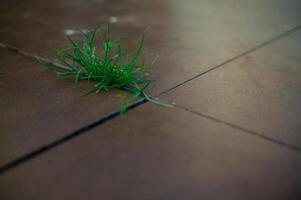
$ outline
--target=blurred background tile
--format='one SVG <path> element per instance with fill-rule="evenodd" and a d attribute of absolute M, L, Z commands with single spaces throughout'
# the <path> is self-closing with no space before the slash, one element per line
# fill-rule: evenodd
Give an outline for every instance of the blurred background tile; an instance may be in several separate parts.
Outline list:
<path fill-rule="evenodd" d="M 177 88 L 164 96 L 164 99 L 171 100 L 182 106 L 194 111 L 197 111 L 259 133 L 297 147 L 301 149 L 301 138 L 300 134 L 301 126 L 300 120 L 301 114 L 301 70 L 300 66 L 301 60 L 301 30 L 269 45 L 224 66 Z"/>

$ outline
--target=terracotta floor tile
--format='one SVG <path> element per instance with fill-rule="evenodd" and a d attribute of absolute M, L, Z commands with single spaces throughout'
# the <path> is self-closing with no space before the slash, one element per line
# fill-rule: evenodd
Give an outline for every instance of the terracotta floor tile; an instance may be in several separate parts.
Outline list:
<path fill-rule="evenodd" d="M 21 198 L 25 200 L 52 199 L 87 199 L 91 200 L 106 199 L 168 200 L 187 199 L 193 200 L 204 199 L 247 200 L 262 199 L 267 200 L 300 199 L 301 176 L 300 172 L 301 162 L 301 154 L 260 138 L 179 109 L 165 109 L 147 104 L 134 110 L 123 116 L 106 123 L 79 137 L 1 175 L 0 180 L 0 197 L 12 200 Z"/>
<path fill-rule="evenodd" d="M 267 200 L 300 199 L 301 176 L 300 172 L 301 158 L 299 153 L 278 144 L 179 109 L 166 109 L 147 104 L 100 126 L 75 139 L 53 149 L 0 175 L 0 199 L 38 199 L 98 199 L 173 199 L 224 199 L 235 200 L 262 199 Z M 152 67 L 151 73 L 158 80 L 147 90 L 152 94 L 157 94 L 259 44 L 300 25 L 300 2 L 296 0 L 246 0 L 242 1 L 152 0 L 125 0 L 109 1 L 103 0 L 53 1 L 39 0 L 19 1 L 0 1 L 0 41 L 43 56 L 51 57 L 51 50 L 61 46 L 66 42 L 63 32 L 67 29 L 88 29 L 97 24 L 103 24 L 110 18 L 118 21 L 112 27 L 113 35 L 129 35 L 128 45 L 133 49 L 137 44 L 139 36 L 146 26 L 152 26 L 147 33 L 145 55 L 148 64 L 156 55 L 160 55 L 158 63 Z M 172 91 L 163 97 L 190 109 L 210 115 L 290 144 L 300 147 L 301 141 L 298 132 L 301 128 L 298 122 L 301 111 L 298 103 L 301 99 L 299 87 L 300 83 L 300 32 L 276 42 Z M 0 118 L 1 142 L 0 165 L 39 147 L 92 122 L 117 109 L 119 105 L 119 98 L 113 93 L 80 97 L 72 82 L 58 79 L 52 71 L 19 55 L 0 50 L 0 92 L 6 96 L 0 100 Z"/>
<path fill-rule="evenodd" d="M 83 97 L 80 97 L 80 93 L 74 86 L 74 82 L 70 80 L 65 80 L 59 79 L 53 71 L 48 69 L 44 66 L 17 54 L 0 49 L 0 92 L 3 96 L 0 100 L 0 128 L 1 132 L 0 141 L 0 166 L 13 159 L 52 141 L 68 133 L 76 130 L 94 121 L 103 117 L 119 108 L 120 100 L 114 92 L 105 94 L 94 94 Z"/>
<path fill-rule="evenodd" d="M 301 125 L 300 121 L 301 113 L 301 92 L 300 88 L 301 84 L 301 31 L 299 31 L 239 59 L 188 83 L 165 95 L 163 98 L 171 100 L 191 110 L 200 112 L 225 121 L 237 125 L 297 147 L 301 148 Z"/>

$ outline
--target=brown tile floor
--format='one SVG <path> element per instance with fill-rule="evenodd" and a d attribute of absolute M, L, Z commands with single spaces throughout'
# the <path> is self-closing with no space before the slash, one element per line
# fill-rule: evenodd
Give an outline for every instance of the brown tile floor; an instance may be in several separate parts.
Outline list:
<path fill-rule="evenodd" d="M 259 199 L 270 200 L 297 199 L 301 185 L 301 157 L 299 153 L 230 127 L 179 109 L 163 109 L 150 104 L 146 104 L 130 112 L 125 115 L 98 127 L 88 133 L 53 150 L 2 175 L 0 182 L 0 193 L 4 199 L 33 199 L 87 199 L 91 200 L 102 199 L 170 199 L 174 200 L 181 199 Z"/>
<path fill-rule="evenodd" d="M 177 102 L 180 106 L 235 124 L 278 140 L 301 149 L 301 125 L 300 121 L 301 115 L 301 53 L 301 31 L 298 31 L 286 37 L 230 63 L 215 71 L 213 71 L 202 77 L 194 80 L 166 94 L 163 98 Z"/>
<path fill-rule="evenodd" d="M 19 55 L 0 49 L 0 93 L 6 96 L 0 100 L 0 128 L 1 132 L 0 137 L 0 144 L 1 148 L 0 155 L 0 166 L 33 150 L 69 133 L 89 124 L 99 118 L 104 117 L 110 113 L 117 110 L 121 101 L 116 92 L 96 95 L 90 95 L 83 97 L 80 96 L 80 91 L 76 90 L 73 81 L 63 80 L 58 79 L 54 72 L 39 64 L 21 55 Z"/>
<path fill-rule="evenodd" d="M 146 57 L 150 59 L 160 54 L 159 63 L 151 70 L 157 81 L 148 91 L 153 94 L 158 94 L 215 67 L 219 67 L 166 93 L 162 98 L 177 102 L 178 106 L 172 109 L 165 109 L 146 104 L 124 115 L 99 126 L 53 148 L 47 145 L 86 125 L 102 118 L 118 108 L 119 100 L 115 93 L 93 95 L 81 98 L 71 82 L 58 79 L 52 71 L 20 55 L 0 49 L 0 92 L 6 96 L 0 100 L 0 122 L 1 138 L 0 168 L 38 148 L 45 145 L 51 149 L 24 161 L 0 174 L 0 199 L 183 199 L 300 199 L 301 178 L 300 169 L 301 156 L 300 123 L 300 103 L 301 25 L 301 3 L 297 0 L 275 0 L 213 1 L 147 0 L 143 1 L 131 0 L 108 1 L 104 0 L 58 1 L 24 0 L 0 1 L 0 41 L 43 56 L 51 57 L 50 53 L 53 48 L 59 47 L 65 42 L 63 31 L 67 29 L 87 29 L 97 24 L 102 24 L 112 16 L 118 17 L 112 32 L 117 35 L 128 35 L 131 49 L 137 43 L 136 39 L 146 26 L 152 26 L 146 41 Z"/>

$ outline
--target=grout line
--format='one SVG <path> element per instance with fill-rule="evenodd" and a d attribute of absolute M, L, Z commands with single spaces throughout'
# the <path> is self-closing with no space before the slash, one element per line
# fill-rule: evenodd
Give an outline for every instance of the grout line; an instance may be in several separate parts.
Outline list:
<path fill-rule="evenodd" d="M 263 134 L 258 133 L 254 131 L 241 127 L 226 121 L 204 114 L 200 112 L 188 109 L 188 108 L 177 105 L 175 105 L 175 107 L 183 110 L 196 115 L 203 117 L 216 122 L 223 124 L 249 134 L 260 138 L 265 140 L 276 144 L 294 151 L 301 153 L 301 148 L 291 145 L 276 139 L 267 136 Z"/>
<path fill-rule="evenodd" d="M 5 172 L 6 171 L 34 158 L 41 154 L 46 152 L 57 146 L 58 146 L 76 137 L 81 135 L 87 131 L 94 128 L 95 127 L 113 119 L 120 115 L 119 111 L 115 112 L 113 112 L 105 117 L 95 121 L 86 126 L 85 126 L 58 139 L 37 149 L 14 160 L 2 166 L 0 166 L 0 174 Z M 126 112 L 127 112 L 139 106 L 140 105 L 145 103 L 147 101 L 144 99 L 140 99 L 133 104 L 127 108 Z"/>
<path fill-rule="evenodd" d="M 115 118 L 119 115 L 119 110 L 108 115 L 103 118 L 97 120 L 88 125 L 68 134 L 61 138 L 39 148 L 12 161 L 0 167 L 0 174 L 4 172 L 36 157 L 41 154 L 46 152 L 57 146 L 58 146 L 72 139 L 97 126 L 102 124 Z M 253 47 L 248 50 L 221 63 L 211 68 L 206 71 L 199 74 L 176 85 L 156 95 L 155 97 L 158 97 L 173 90 L 178 87 L 216 69 L 221 67 L 243 56 L 269 44 L 301 29 L 301 25 L 299 25 L 287 31 L 258 45 Z M 223 123 L 227 125 L 241 130 L 268 140 L 297 151 L 301 151 L 301 150 L 297 148 L 257 133 L 237 126 L 233 124 L 228 123 L 200 113 L 197 114 L 199 115 L 218 122 Z M 45 63 L 54 64 L 51 60 L 46 59 L 22 50 L 12 46 L 0 43 L 0 47 L 7 49 L 13 52 L 21 54 L 27 57 L 32 58 Z M 127 108 L 126 112 L 139 106 L 147 102 L 148 101 L 144 99 L 140 99 Z M 198 113 L 191 111 L 189 111 L 196 114 Z"/>
<path fill-rule="evenodd" d="M 169 92 L 170 91 L 187 83 L 201 76 L 219 68 L 227 64 L 244 56 L 259 49 L 272 43 L 273 42 L 278 40 L 288 35 L 298 31 L 300 28 L 301 30 L 301 24 L 291 29 L 272 38 L 249 49 L 217 65 L 209 69 L 190 78 L 162 92 L 155 96 L 157 97 Z"/>
<path fill-rule="evenodd" d="M 27 52 L 23 50 L 17 48 L 13 46 L 5 44 L 0 42 L 0 47 L 6 49 L 15 53 L 17 53 L 29 58 L 31 58 L 38 62 L 50 65 L 57 67 L 55 68 L 68 69 L 65 66 L 59 63 L 52 62 L 51 60 L 44 58 L 43 58 L 32 53 Z"/>

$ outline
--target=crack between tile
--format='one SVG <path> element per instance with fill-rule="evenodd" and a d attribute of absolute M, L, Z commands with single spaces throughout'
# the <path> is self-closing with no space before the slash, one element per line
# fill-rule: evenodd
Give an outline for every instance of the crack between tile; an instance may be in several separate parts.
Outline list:
<path fill-rule="evenodd" d="M 297 26 L 272 38 L 251 48 L 229 59 L 225 61 L 224 61 L 217 65 L 212 67 L 207 70 L 196 75 L 166 90 L 162 92 L 155 96 L 159 96 L 169 92 L 170 91 L 175 89 L 187 83 L 196 79 L 201 76 L 206 74 L 217 69 L 246 55 L 259 49 L 272 43 L 273 42 L 278 40 L 284 37 L 296 32 L 301 29 L 301 24 Z"/>
<path fill-rule="evenodd" d="M 36 157 L 39 155 L 44 153 L 72 139 L 81 135 L 85 132 L 94 128 L 102 124 L 115 118 L 120 115 L 120 111 L 115 111 L 117 112 L 113 112 L 105 117 L 97 120 L 77 130 L 66 135 L 65 135 L 59 139 L 55 140 L 52 142 L 34 150 L 29 153 L 22 156 L 2 166 L 0 166 L 0 175 L 6 171 L 19 165 Z M 140 99 L 126 109 L 128 111 L 137 107 L 140 105 L 145 103 L 147 101 L 144 99 Z"/>
<path fill-rule="evenodd" d="M 199 111 L 195 111 L 185 107 L 179 105 L 175 105 L 176 108 L 180 109 L 195 115 L 203 117 L 208 119 L 225 125 L 241 131 L 248 134 L 258 137 L 261 139 L 268 141 L 286 148 L 297 152 L 300 153 L 301 153 L 301 148 L 298 147 L 281 141 L 257 132 L 244 128 L 229 122 L 211 116 L 200 112 Z"/>
<path fill-rule="evenodd" d="M 106 116 L 91 123 L 52 142 L 34 150 L 29 153 L 22 156 L 4 165 L 0 166 L 0 175 L 5 172 L 9 170 L 46 152 L 76 137 L 81 135 L 85 132 L 98 126 L 119 116 L 119 111 L 115 111 Z M 280 39 L 301 29 L 301 24 L 283 33 L 253 47 L 211 68 L 188 79 L 154 96 L 158 97 L 171 91 L 191 81 L 223 66 L 260 48 L 266 46 L 275 41 Z M 228 123 L 200 113 L 197 115 L 216 121 L 249 133 L 250 134 L 255 135 L 267 140 L 272 141 L 288 148 L 296 151 L 301 152 L 301 149 L 296 148 L 276 140 L 246 129 L 240 127 L 233 124 Z M 6 44 L 0 42 L 0 47 L 36 60 L 39 60 L 46 63 L 55 63 L 50 60 L 40 57 L 36 55 Z M 131 110 L 147 102 L 148 101 L 144 99 L 140 99 L 127 108 L 127 111 Z M 196 114 L 195 110 L 189 112 Z"/>

